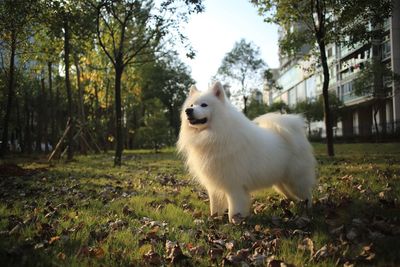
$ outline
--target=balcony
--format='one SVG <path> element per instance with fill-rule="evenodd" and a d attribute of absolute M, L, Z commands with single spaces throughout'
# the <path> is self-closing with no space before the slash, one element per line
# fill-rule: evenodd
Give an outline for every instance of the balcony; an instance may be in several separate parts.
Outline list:
<path fill-rule="evenodd" d="M 372 99 L 372 94 L 367 94 L 359 96 L 356 95 L 351 92 L 339 96 L 339 99 L 347 106 L 358 104 L 362 102 L 365 102 Z"/>

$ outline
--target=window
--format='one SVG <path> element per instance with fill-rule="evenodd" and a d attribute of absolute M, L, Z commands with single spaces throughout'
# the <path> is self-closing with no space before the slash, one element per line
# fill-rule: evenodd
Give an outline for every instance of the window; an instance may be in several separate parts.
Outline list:
<path fill-rule="evenodd" d="M 306 95 L 307 99 L 312 99 L 316 97 L 316 85 L 315 76 L 312 76 L 306 80 Z"/>
<path fill-rule="evenodd" d="M 330 48 L 329 48 L 327 53 L 328 55 L 328 57 L 332 57 L 333 51 L 332 47 Z"/>
<path fill-rule="evenodd" d="M 389 41 L 387 41 L 382 44 L 382 59 L 385 59 L 391 56 L 391 46 Z"/>

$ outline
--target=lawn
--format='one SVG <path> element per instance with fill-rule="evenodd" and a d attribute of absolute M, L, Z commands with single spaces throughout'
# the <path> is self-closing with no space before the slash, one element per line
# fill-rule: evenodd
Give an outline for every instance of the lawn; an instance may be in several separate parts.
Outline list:
<path fill-rule="evenodd" d="M 400 266 L 400 202 L 400 143 L 382 144 L 339 144 L 335 146 L 337 156 L 333 160 L 325 155 L 325 145 L 315 144 L 315 152 L 318 162 L 319 183 L 315 189 L 313 210 L 307 211 L 302 205 L 287 201 L 271 190 L 258 191 L 254 196 L 251 217 L 234 225 L 228 223 L 227 217 L 209 217 L 208 197 L 202 188 L 191 179 L 172 148 L 155 155 L 152 151 L 125 151 L 122 168 L 113 168 L 112 154 L 79 156 L 71 163 L 56 162 L 49 166 L 42 158 L 9 158 L 0 164 L 0 262 L 5 266 L 114 266 L 173 265 L 189 266 L 232 265 L 248 266 L 256 265 L 279 266 L 284 263 L 288 266 Z M 9 164 L 17 161 L 18 166 Z"/>

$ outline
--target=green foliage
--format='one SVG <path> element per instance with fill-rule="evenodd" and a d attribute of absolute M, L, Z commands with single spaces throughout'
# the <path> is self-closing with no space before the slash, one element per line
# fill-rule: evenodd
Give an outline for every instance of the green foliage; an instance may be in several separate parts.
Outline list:
<path fill-rule="evenodd" d="M 264 69 L 266 65 L 264 61 L 261 58 L 260 49 L 251 42 L 246 42 L 245 38 L 235 43 L 231 51 L 225 55 L 217 72 L 222 78 L 227 80 L 232 85 L 237 85 L 231 87 L 234 89 L 233 96 L 243 98 L 245 112 L 247 108 L 247 101 L 250 94 L 253 89 L 258 89 L 263 83 Z"/>
<path fill-rule="evenodd" d="M 334 92 L 329 92 L 329 99 L 330 109 L 332 113 L 332 121 L 335 122 L 339 120 L 341 116 L 341 107 L 343 107 L 343 103 L 337 96 Z M 319 102 L 318 106 L 319 105 L 323 107 L 324 100 L 322 95 L 320 95 L 317 101 Z"/>
<path fill-rule="evenodd" d="M 386 97 L 388 93 L 392 91 L 392 82 L 394 81 L 399 82 L 399 75 L 393 72 L 387 64 L 381 62 L 381 60 L 376 59 L 372 59 L 372 61 L 365 62 L 364 68 L 358 73 L 357 78 L 353 81 L 354 94 L 358 96 L 367 95 L 372 95 L 379 98 Z M 376 84 L 380 82 L 382 84 Z"/>
<path fill-rule="evenodd" d="M 226 54 L 222 61 L 221 65 L 218 70 L 218 74 L 225 76 L 244 83 L 253 76 L 255 72 L 257 72 L 265 66 L 264 61 L 260 57 L 260 52 L 259 48 L 255 46 L 252 42 L 248 42 L 244 39 L 239 40 L 241 41 L 235 43 L 232 50 Z"/>
<path fill-rule="evenodd" d="M 323 104 L 321 100 L 317 101 L 304 100 L 302 101 L 297 103 L 294 109 L 295 113 L 302 113 L 308 124 L 315 121 L 319 121 L 323 120 Z"/>
<path fill-rule="evenodd" d="M 180 123 L 180 109 L 187 95 L 187 91 L 190 86 L 195 83 L 191 76 L 187 66 L 178 59 L 176 53 L 172 52 L 164 57 L 146 64 L 136 72 L 140 74 L 140 80 L 139 82 L 143 88 L 143 99 L 159 98 L 167 110 L 168 120 L 171 127 L 173 127 L 176 136 L 178 135 Z"/>
<path fill-rule="evenodd" d="M 157 152 L 163 147 L 171 144 L 171 134 L 172 130 L 169 126 L 168 120 L 165 114 L 166 112 L 165 107 L 159 99 L 155 98 L 147 100 L 144 104 L 144 107 L 146 111 L 146 115 L 143 119 L 143 125 L 138 130 L 138 141 L 143 148 L 153 148 Z"/>
<path fill-rule="evenodd" d="M 253 119 L 257 117 L 266 113 L 267 113 L 268 107 L 267 105 L 263 103 L 258 101 L 252 100 L 249 104 L 247 110 L 247 117 L 252 120 Z"/>
<path fill-rule="evenodd" d="M 383 31 L 382 25 L 385 19 L 390 17 L 392 9 L 392 4 L 391 0 L 378 1 L 372 0 L 358 0 L 354 1 L 342 0 L 326 1 L 328 0 L 318 0 L 314 1 L 310 0 L 303 1 L 291 0 L 280 1 L 274 0 L 252 0 L 251 2 L 258 8 L 260 15 L 264 16 L 266 21 L 278 24 L 283 28 L 284 34 L 280 40 L 280 46 L 282 51 L 290 55 L 297 55 L 304 45 L 309 45 L 309 48 L 318 48 L 314 45 L 318 39 L 322 38 L 325 44 L 333 42 L 338 42 L 343 43 L 348 46 L 353 46 L 359 43 L 366 43 L 373 39 L 382 35 Z"/>
<path fill-rule="evenodd" d="M 291 113 L 291 109 L 289 107 L 285 102 L 281 101 L 278 101 L 273 103 L 268 107 L 267 112 L 278 112 L 278 111 L 283 114 L 284 113 Z"/>
<path fill-rule="evenodd" d="M 186 65 L 179 61 L 176 52 L 172 50 L 174 42 L 180 42 L 188 51 L 188 56 L 194 56 L 187 39 L 181 32 L 181 24 L 187 22 L 191 14 L 204 11 L 203 0 L 142 1 L 74 0 L 8 0 L 0 2 L 0 53 L 3 66 L 0 70 L 0 102 L 7 103 L 9 94 L 11 99 L 10 110 L 2 108 L 0 112 L 1 118 L 0 128 L 5 139 L 11 141 L 17 140 L 25 152 L 30 153 L 35 141 L 40 148 L 40 143 L 49 141 L 54 148 L 65 130 L 68 117 L 72 118 L 79 114 L 79 126 L 68 134 L 68 142 L 61 142 L 60 152 L 64 151 L 67 145 L 83 153 L 111 149 L 119 139 L 119 146 L 130 148 L 140 145 L 141 140 L 137 140 L 139 128 L 144 125 L 154 127 L 161 122 L 148 119 L 155 111 L 147 107 L 149 99 L 158 98 L 162 104 L 156 106 L 165 118 L 158 129 L 168 129 L 166 137 L 169 145 L 179 132 L 179 110 L 186 96 L 187 89 L 194 82 Z M 8 77 L 11 54 L 12 31 L 16 32 L 15 67 L 16 76 L 14 90 L 7 92 L 10 83 Z M 5 130 L 5 113 L 9 114 L 9 131 Z M 103 53 L 101 43 L 107 52 Z M 116 93 L 117 82 L 120 90 Z M 124 142 L 122 136 L 127 138 Z M 65 72 L 60 76 L 60 71 Z"/>
<path fill-rule="evenodd" d="M 320 100 L 316 101 L 308 100 L 304 100 L 300 102 L 298 102 L 294 108 L 294 112 L 302 114 L 302 115 L 305 119 L 308 126 L 308 131 L 310 137 L 311 135 L 311 123 L 315 121 L 319 121 L 323 120 L 324 115 L 323 108 L 323 102 Z"/>

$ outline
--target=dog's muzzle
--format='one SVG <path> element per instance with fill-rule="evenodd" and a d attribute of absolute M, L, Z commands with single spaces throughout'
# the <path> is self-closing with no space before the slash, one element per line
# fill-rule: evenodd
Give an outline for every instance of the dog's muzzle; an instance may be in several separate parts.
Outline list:
<path fill-rule="evenodd" d="M 194 116 L 194 112 L 193 108 L 187 108 L 185 111 L 185 112 L 187 116 L 188 121 L 189 119 L 190 124 L 194 125 L 199 124 L 205 124 L 207 122 L 207 118 L 206 117 L 201 119 L 196 119 Z"/>

